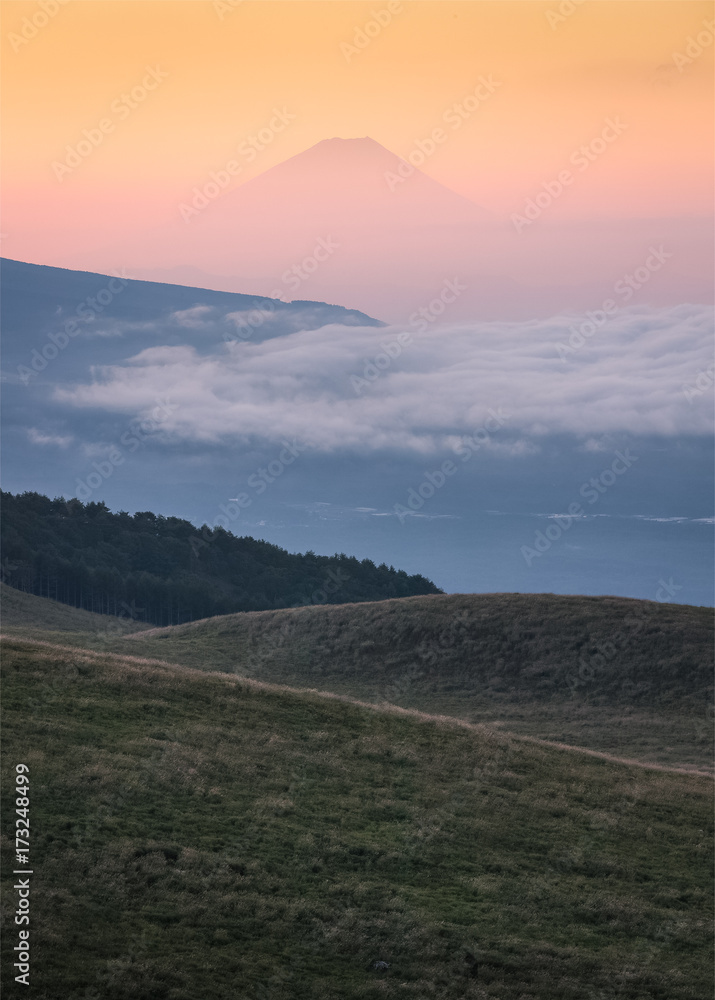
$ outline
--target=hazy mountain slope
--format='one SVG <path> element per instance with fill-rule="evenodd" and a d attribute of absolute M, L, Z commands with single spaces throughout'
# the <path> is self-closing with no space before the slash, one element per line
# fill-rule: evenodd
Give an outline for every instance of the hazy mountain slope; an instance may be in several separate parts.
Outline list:
<path fill-rule="evenodd" d="M 619 1000 L 697 1000 L 710 994 L 711 788 L 706 779 L 624 766 L 499 735 L 357 706 L 308 694 L 272 690 L 239 679 L 12 640 L 4 655 L 4 758 L 28 763 L 34 834 L 31 859 L 42 880 L 34 883 L 32 944 L 43 957 L 34 992 L 39 1000 L 112 996 L 112 1000 L 292 1000 L 375 1000 L 379 997 L 517 1000 L 586 1000 L 618 994 Z M 6 970 L 16 935 L 4 935 Z M 15 791 L 5 782 L 6 814 Z M 15 876 L 8 874 L 7 899 Z"/>
<path fill-rule="evenodd" d="M 250 283 L 243 287 L 248 293 L 226 292 L 135 279 L 125 270 L 103 274 L 33 264 L 4 258 L 0 262 L 1 309 L 3 332 L 3 380 L 11 384 L 19 382 L 24 393 L 38 381 L 71 379 L 87 373 L 89 365 L 110 365 L 153 346 L 192 346 L 201 353 L 225 344 L 226 340 L 259 342 L 301 330 L 312 330 L 331 324 L 342 326 L 382 326 L 380 322 L 356 310 L 314 301 L 290 302 L 250 293 Z M 23 393 L 15 405 L 21 405 L 25 398 Z"/>
<path fill-rule="evenodd" d="M 284 333 L 294 329 L 314 329 L 329 324 L 380 326 L 381 322 L 357 310 L 338 305 L 302 298 L 294 302 L 259 295 L 246 288 L 243 292 L 217 291 L 205 288 L 136 279 L 131 273 L 98 273 L 36 264 L 0 257 L 0 277 L 3 292 L 2 307 L 8 348 L 14 346 L 13 332 L 17 332 L 21 324 L 32 327 L 57 325 L 57 315 L 77 317 L 77 307 L 85 303 L 85 312 L 92 310 L 104 319 L 108 315 L 123 321 L 151 321 L 200 304 L 207 305 L 226 313 L 263 307 L 286 326 Z M 274 327 L 267 316 L 263 330 L 256 329 L 255 340 L 261 340 Z M 95 306 L 85 301 L 107 287 L 111 295 L 95 298 Z M 185 326 L 188 336 L 192 327 Z"/>

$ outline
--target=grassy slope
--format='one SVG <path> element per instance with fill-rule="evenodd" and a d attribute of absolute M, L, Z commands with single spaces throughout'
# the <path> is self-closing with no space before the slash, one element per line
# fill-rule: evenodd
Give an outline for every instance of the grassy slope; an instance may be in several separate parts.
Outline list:
<path fill-rule="evenodd" d="M 498 594 L 494 595 L 437 595 L 354 605 L 327 606 L 223 616 L 172 628 L 136 631 L 125 638 L 105 627 L 114 620 L 100 617 L 102 628 L 63 636 L 62 632 L 31 632 L 35 637 L 166 660 L 204 669 L 225 670 L 290 686 L 320 688 L 479 722 L 497 723 L 512 731 L 645 760 L 702 767 L 712 765 L 712 694 L 713 622 L 711 609 L 607 597 Z M 26 623 L 44 599 L 20 595 L 26 605 L 22 624 L 9 617 L 7 632 L 26 635 Z"/>
<path fill-rule="evenodd" d="M 712 700 L 713 622 L 711 609 L 614 598 L 502 594 L 494 595 L 442 595 L 364 604 L 235 615 L 135 635 L 114 645 L 116 649 L 212 669 L 232 670 L 251 677 L 301 687 L 316 687 L 482 722 L 498 722 L 510 730 L 644 759 L 701 766 L 712 761 L 712 729 L 708 713 Z"/>
<path fill-rule="evenodd" d="M 79 634 L 83 640 L 107 634 L 112 637 L 152 627 L 126 618 L 120 618 L 98 614 L 48 599 L 25 593 L 0 582 L 0 601 L 3 629 L 20 632 L 25 635 L 33 635 L 44 639 L 47 631 L 57 637 L 70 633 Z"/>
<path fill-rule="evenodd" d="M 470 728 L 347 703 L 314 694 L 276 690 L 238 678 L 10 639 L 4 655 L 5 761 L 30 765 L 33 836 L 33 996 L 40 1000 L 354 1000 L 396 997 L 495 1000 L 696 1000 L 713 995 L 710 968 L 710 783 L 704 778 L 616 764 L 578 753 L 539 746 L 482 727 Z M 386 973 L 367 969 L 375 959 L 391 963 Z M 13 892 L 6 891 L 4 908 L 13 909 Z M 15 935 L 9 932 L 2 947 L 11 950 Z M 23 995 L 12 982 L 5 996 Z"/>

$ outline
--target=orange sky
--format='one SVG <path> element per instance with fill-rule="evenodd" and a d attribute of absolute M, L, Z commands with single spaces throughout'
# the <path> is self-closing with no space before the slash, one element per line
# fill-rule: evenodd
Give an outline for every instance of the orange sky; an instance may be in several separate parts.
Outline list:
<path fill-rule="evenodd" d="M 276 108 L 296 116 L 249 164 L 244 158 L 237 185 L 328 136 L 369 136 L 404 157 L 435 128 L 444 127 L 448 137 L 422 167 L 429 175 L 507 218 L 544 182 L 566 167 L 573 152 L 599 135 L 607 118 L 618 116 L 628 127 L 553 209 L 553 218 L 703 215 L 712 210 L 712 35 L 702 24 L 715 16 L 712 3 L 588 0 L 581 4 L 529 2 L 404 2 L 362 50 L 349 52 L 355 31 L 388 6 L 388 0 L 361 3 L 252 0 L 71 0 L 61 5 L 45 0 L 46 17 L 37 0 L 2 0 L 3 255 L 50 264 L 71 250 L 106 242 L 109 235 L 168 221 L 193 187 L 233 157 L 241 140 L 268 126 Z M 104 119 L 112 126 L 100 143 L 59 181 L 53 165 Z M 481 76 L 499 85 L 457 130 L 444 123 L 445 112 L 474 91 Z M 169 74 L 135 107 L 118 112 L 116 102 L 145 79 L 148 66 Z M 677 68 L 674 58 L 699 31 L 710 37 L 701 54 Z M 25 45 L 18 41 L 23 25 L 30 34 L 32 17 L 39 26 Z M 552 27 L 546 12 L 574 9 Z"/>

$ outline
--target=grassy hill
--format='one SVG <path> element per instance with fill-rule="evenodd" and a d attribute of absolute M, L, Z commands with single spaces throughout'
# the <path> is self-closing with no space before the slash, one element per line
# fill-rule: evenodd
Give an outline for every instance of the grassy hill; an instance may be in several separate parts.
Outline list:
<path fill-rule="evenodd" d="M 223 616 L 174 627 L 147 631 L 131 640 L 145 649 L 189 665 L 240 671 L 268 680 L 289 683 L 301 681 L 386 693 L 405 672 L 411 689 L 442 695 L 454 690 L 474 696 L 500 696 L 526 688 L 530 698 L 548 702 L 568 691 L 591 686 L 593 703 L 616 704 L 628 699 L 656 705 L 690 704 L 703 697 L 712 681 L 713 610 L 610 597 L 504 594 L 428 595 L 424 596 L 334 607 L 326 606 Z"/>
<path fill-rule="evenodd" d="M 227 616 L 167 629 L 138 633 L 114 644 L 115 649 L 203 668 L 228 670 L 270 682 L 342 692 L 362 699 L 437 712 L 475 722 L 498 723 L 508 730 L 641 759 L 702 767 L 712 765 L 713 610 L 608 597 L 496 594 L 492 595 L 436 595 L 350 606 L 320 607 Z"/>
<path fill-rule="evenodd" d="M 418 1000 L 700 1000 L 711 995 L 711 785 L 704 777 L 612 762 L 582 753 L 540 745 L 491 729 L 273 687 L 231 676 L 10 637 L 3 659 L 5 773 L 18 761 L 30 766 L 33 887 L 32 905 L 33 995 L 40 1000 L 371 1000 L 394 997 Z M 10 969 L 16 928 L 10 923 L 3 939 L 4 970 Z M 6 917 L 15 907 L 10 873 L 3 898 Z M 12 816 L 14 790 L 5 783 L 4 816 Z M 6 997 L 23 995 L 7 977 Z"/>
<path fill-rule="evenodd" d="M 44 633 L 51 632 L 59 638 L 65 637 L 65 633 L 73 633 L 87 639 L 102 633 L 121 635 L 138 630 L 151 629 L 150 625 L 134 621 L 129 617 L 108 616 L 73 607 L 51 599 L 35 597 L 0 582 L 0 610 L 3 628 L 19 630 L 23 634 L 45 638 Z"/>
<path fill-rule="evenodd" d="M 644 760 L 705 768 L 712 765 L 713 609 L 606 597 L 502 594 L 484 595 L 433 595 L 355 605 L 323 606 L 230 615 L 163 629 L 114 629 L 115 619 L 96 615 L 87 631 L 71 608 L 64 608 L 74 632 L 27 630 L 32 619 L 51 622 L 45 605 L 56 603 L 13 592 L 4 631 L 162 660 L 202 669 L 229 671 L 273 683 L 328 690 L 379 703 L 383 702 L 497 725 L 514 732 Z"/>

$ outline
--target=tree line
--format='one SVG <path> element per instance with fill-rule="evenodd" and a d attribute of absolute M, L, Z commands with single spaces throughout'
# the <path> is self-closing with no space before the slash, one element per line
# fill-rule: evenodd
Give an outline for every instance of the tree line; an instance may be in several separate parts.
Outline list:
<path fill-rule="evenodd" d="M 317 604 L 338 604 L 442 592 L 427 578 L 345 555 L 319 556 L 314 553 L 292 554 L 277 546 L 248 536 L 238 537 L 222 528 L 197 527 L 187 520 L 144 512 L 113 512 L 102 502 L 82 503 L 79 499 L 49 498 L 33 491 L 15 495 L 0 491 L 2 506 L 2 581 L 23 591 L 103 614 L 130 617 L 157 625 L 177 624 L 215 615 Z"/>

